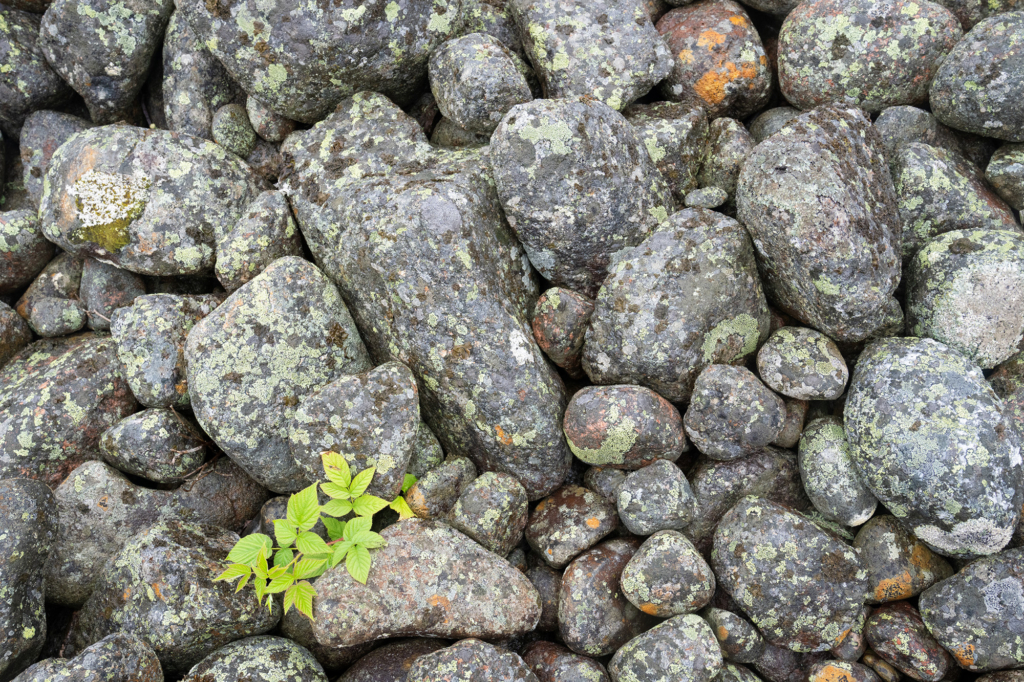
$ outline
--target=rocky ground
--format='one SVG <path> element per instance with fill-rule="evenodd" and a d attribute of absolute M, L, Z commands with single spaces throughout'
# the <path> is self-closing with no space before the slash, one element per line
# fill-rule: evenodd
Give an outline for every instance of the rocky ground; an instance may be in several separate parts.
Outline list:
<path fill-rule="evenodd" d="M 0 7 L 0 592 L 0 682 L 900 682 L 1024 682 L 1024 0 L 177 0 L 2 0 Z M 217 578 L 240 536 L 275 533 L 290 495 L 325 477 L 320 452 L 341 452 L 354 471 L 376 467 L 368 492 L 389 501 L 402 494 L 416 519 L 382 510 L 372 526 L 384 539 L 363 585 L 340 564 L 315 580 L 314 620 Z"/>

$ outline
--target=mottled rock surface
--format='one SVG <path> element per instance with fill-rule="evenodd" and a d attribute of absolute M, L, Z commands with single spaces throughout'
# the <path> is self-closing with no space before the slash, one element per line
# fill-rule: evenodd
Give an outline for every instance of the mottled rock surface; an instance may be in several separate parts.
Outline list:
<path fill-rule="evenodd" d="M 69 659 L 49 658 L 34 665 L 16 678 L 14 682 L 163 682 L 164 676 L 159 659 L 147 644 L 133 635 L 119 632 L 107 636 Z"/>
<path fill-rule="evenodd" d="M 681 203 L 685 196 L 698 186 L 698 178 L 703 162 L 709 132 L 708 117 L 703 107 L 691 107 L 681 103 L 669 102 L 657 102 L 649 104 L 634 104 L 624 110 L 623 114 L 636 131 L 658 169 L 669 185 L 677 204 Z"/>
<path fill-rule="evenodd" d="M 54 254 L 54 245 L 43 237 L 37 214 L 30 210 L 20 210 L 0 213 L 0 294 L 12 294 L 26 286 L 43 270 Z"/>
<path fill-rule="evenodd" d="M 540 347 L 551 361 L 568 372 L 571 376 L 580 378 L 584 376 L 581 366 L 582 349 L 589 320 L 594 308 L 594 303 L 592 299 L 571 290 L 559 287 L 553 287 L 544 292 L 537 301 L 532 322 L 532 326 L 534 337 Z"/>
<path fill-rule="evenodd" d="M 851 527 L 859 526 L 872 517 L 878 501 L 860 480 L 850 454 L 850 449 L 841 417 L 830 416 L 814 420 L 806 426 L 800 439 L 798 461 L 805 491 L 816 509 L 829 520 Z"/>
<path fill-rule="evenodd" d="M 614 502 L 589 489 L 575 485 L 568 485 L 557 490 L 554 494 L 538 503 L 531 514 L 525 532 L 526 540 L 537 555 L 554 568 L 563 568 L 575 557 L 594 545 L 618 527 L 620 523 Z"/>
<path fill-rule="evenodd" d="M 618 650 L 608 665 L 613 682 L 630 682 L 635 679 L 647 682 L 708 682 L 716 676 L 722 667 L 722 656 L 710 627 L 698 616 L 692 614 L 675 616 L 633 639 Z"/>
<path fill-rule="evenodd" d="M 461 495 L 447 518 L 449 525 L 477 542 L 482 546 L 500 556 L 506 556 L 521 542 L 528 519 L 528 502 L 525 490 L 513 476 L 499 472 L 485 472 L 471 483 Z"/>
<path fill-rule="evenodd" d="M 262 193 L 251 203 L 234 227 L 218 241 L 215 271 L 218 279 L 228 292 L 233 292 L 262 272 L 274 261 L 285 256 L 302 256 L 302 244 L 301 237 L 285 195 L 275 189 Z"/>
<path fill-rule="evenodd" d="M 696 514 L 697 503 L 688 481 L 680 469 L 674 463 L 664 460 L 659 460 L 628 475 L 619 488 L 616 504 L 621 521 L 631 533 L 638 535 L 649 535 L 657 531 L 670 529 L 677 530 L 689 524 Z"/>
<path fill-rule="evenodd" d="M 44 55 L 39 34 L 40 16 L 26 11 L 4 8 L 0 13 L 0 60 L 6 68 L 0 75 L 0 129 L 5 135 L 16 136 L 28 116 L 34 111 L 54 108 L 65 102 L 74 92 L 52 68 Z"/>
<path fill-rule="evenodd" d="M 204 462 L 207 450 L 204 435 L 181 416 L 167 409 L 149 409 L 137 413 L 119 422 L 102 434 L 99 444 L 103 459 L 119 470 L 161 484 L 181 482 L 184 476 L 196 470 Z"/>
<path fill-rule="evenodd" d="M 460 641 L 450 647 L 420 656 L 412 664 L 407 677 L 408 682 L 475 682 L 483 674 L 489 682 L 539 682 L 519 655 L 513 652 L 501 649 L 478 639 L 471 638 Z"/>
<path fill-rule="evenodd" d="M 713 363 L 702 370 L 696 380 L 690 404 L 684 416 L 685 429 L 695 447 L 710 458 L 724 460 L 735 459 L 749 455 L 772 443 L 782 431 L 786 413 L 784 401 L 770 390 L 747 368 Z"/>
<path fill-rule="evenodd" d="M 623 570 L 620 584 L 625 595 L 633 605 L 648 614 L 663 618 L 695 612 L 707 605 L 714 593 L 716 584 L 713 572 L 689 540 L 681 533 L 669 529 L 652 534 L 637 551 Z"/>
<path fill-rule="evenodd" d="M 242 680 L 278 680 L 290 682 L 327 682 L 327 677 L 319 663 L 308 651 L 289 639 L 270 636 L 257 636 L 238 640 L 220 648 L 195 665 L 181 682 L 238 682 Z"/>
<path fill-rule="evenodd" d="M 993 154 L 989 163 L 985 170 L 985 178 L 1004 201 L 1019 211 L 1024 209 L 1024 145 L 1016 144 L 1005 144 Z"/>
<path fill-rule="evenodd" d="M 942 557 L 934 553 L 922 542 L 906 531 L 896 518 L 890 515 L 877 515 L 863 525 L 855 537 L 853 545 L 860 550 L 868 570 L 871 589 L 870 603 L 883 603 L 912 598 L 931 585 L 952 575 L 954 570 Z"/>
<path fill-rule="evenodd" d="M 773 390 L 786 396 L 800 400 L 833 400 L 842 395 L 849 377 L 849 370 L 837 345 L 825 335 L 808 328 L 786 326 L 775 331 L 760 349 L 757 356 L 757 369 L 762 380 Z"/>

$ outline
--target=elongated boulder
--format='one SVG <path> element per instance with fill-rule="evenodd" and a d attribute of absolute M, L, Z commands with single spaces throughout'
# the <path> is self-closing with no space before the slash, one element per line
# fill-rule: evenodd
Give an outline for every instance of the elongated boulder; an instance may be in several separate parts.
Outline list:
<path fill-rule="evenodd" d="M 50 682 L 72 680 L 79 682 L 164 682 L 164 676 L 158 657 L 148 645 L 133 635 L 117 632 L 88 647 L 71 659 L 49 658 L 37 663 L 16 678 L 16 682 Z"/>
<path fill-rule="evenodd" d="M 458 639 L 473 637 L 499 639 L 529 632 L 536 626 L 541 614 L 541 597 L 527 578 L 503 559 L 485 549 L 461 533 L 439 522 L 413 518 L 388 527 L 381 534 L 389 544 L 371 554 L 373 561 L 366 585 L 356 582 L 342 565 L 325 573 L 316 583 L 317 596 L 314 605 L 314 635 L 323 645 L 346 646 L 395 636 L 424 636 Z"/>
<path fill-rule="evenodd" d="M 39 15 L 4 7 L 0 12 L 0 62 L 5 67 L 0 74 L 0 129 L 6 135 L 17 135 L 27 117 L 34 111 L 59 106 L 74 93 L 71 89 L 52 68 L 44 56 L 39 35 L 40 19 Z"/>

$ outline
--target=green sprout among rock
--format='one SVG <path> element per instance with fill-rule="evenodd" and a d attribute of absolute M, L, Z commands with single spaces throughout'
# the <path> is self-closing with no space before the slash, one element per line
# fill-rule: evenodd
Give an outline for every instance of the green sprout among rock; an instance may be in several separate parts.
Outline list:
<path fill-rule="evenodd" d="M 315 590 L 309 581 L 344 561 L 347 570 L 356 581 L 365 584 L 371 567 L 369 550 L 386 546 L 385 538 L 371 530 L 373 515 L 388 506 L 397 512 L 401 520 L 415 516 L 401 495 L 391 502 L 365 493 L 375 473 L 375 466 L 353 475 L 345 458 L 336 452 L 323 452 L 322 459 L 328 483 L 316 483 L 289 497 L 286 518 L 274 520 L 274 533 L 281 547 L 275 547 L 271 537 L 256 532 L 239 540 L 227 556 L 228 568 L 214 580 L 227 581 L 241 578 L 235 591 L 241 591 L 252 577 L 258 601 L 262 604 L 265 596 L 268 608 L 272 608 L 271 595 L 283 592 L 285 614 L 292 606 L 312 620 Z M 310 529 L 322 520 L 331 540 L 325 541 Z M 402 488 L 403 493 L 417 481 L 416 477 L 406 474 Z M 318 488 L 331 499 L 323 505 L 319 505 Z M 347 521 L 340 519 L 351 516 Z"/>

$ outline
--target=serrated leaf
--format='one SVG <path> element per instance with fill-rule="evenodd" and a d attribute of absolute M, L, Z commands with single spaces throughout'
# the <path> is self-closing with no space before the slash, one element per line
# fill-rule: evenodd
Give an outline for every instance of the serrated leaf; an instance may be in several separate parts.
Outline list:
<path fill-rule="evenodd" d="M 327 529 L 330 540 L 333 541 L 340 539 L 343 535 L 345 523 L 336 519 L 325 517 L 321 519 Z"/>
<path fill-rule="evenodd" d="M 267 557 L 263 548 L 261 548 L 256 562 L 253 568 L 253 572 L 257 577 L 266 580 L 269 576 Z"/>
<path fill-rule="evenodd" d="M 262 604 L 263 598 L 265 594 L 266 582 L 262 579 L 258 579 L 254 581 L 254 586 L 257 598 L 258 604 Z"/>
<path fill-rule="evenodd" d="M 354 518 L 347 522 L 345 529 L 344 536 L 347 539 L 351 539 L 352 536 L 361 531 L 369 531 L 372 526 L 372 519 L 366 517 L 360 516 Z"/>
<path fill-rule="evenodd" d="M 406 501 L 403 497 L 398 497 L 388 506 L 399 514 L 399 520 L 403 520 L 417 517 L 411 509 Z"/>
<path fill-rule="evenodd" d="M 245 587 L 251 575 L 247 575 L 239 582 L 235 590 L 236 594 L 240 592 Z"/>
<path fill-rule="evenodd" d="M 349 490 L 355 499 L 364 494 L 371 482 L 376 470 L 375 467 L 369 467 L 353 477 Z"/>
<path fill-rule="evenodd" d="M 346 556 L 346 567 L 353 579 L 365 585 L 369 573 L 371 562 L 371 558 L 368 550 L 364 547 L 354 544 Z"/>
<path fill-rule="evenodd" d="M 401 490 L 403 494 L 410 488 L 418 481 L 417 477 L 411 474 L 405 474 L 403 480 L 403 484 Z"/>
<path fill-rule="evenodd" d="M 368 549 L 374 549 L 382 547 L 387 544 L 385 539 L 380 535 L 371 531 L 364 531 L 357 534 L 350 540 L 354 543 L 365 547 Z"/>
<path fill-rule="evenodd" d="M 214 579 L 214 581 L 228 581 L 236 579 L 243 576 L 248 577 L 251 573 L 251 567 L 242 564 L 234 563 L 229 565 L 226 570 Z"/>
<path fill-rule="evenodd" d="M 351 474 L 349 465 L 346 459 L 338 453 L 332 451 L 321 453 L 322 460 L 326 475 L 329 481 L 338 484 L 347 488 L 351 482 Z"/>
<path fill-rule="evenodd" d="M 332 499 L 321 507 L 321 513 L 333 517 L 342 517 L 348 515 L 352 510 L 352 503 L 347 500 L 341 499 Z M 326 522 L 327 519 L 321 519 Z"/>
<path fill-rule="evenodd" d="M 273 522 L 274 528 L 274 532 L 278 542 L 281 547 L 288 547 L 294 543 L 297 533 L 294 525 L 285 519 L 278 519 Z"/>
<path fill-rule="evenodd" d="M 344 541 L 333 546 L 333 553 L 330 562 L 331 567 L 334 567 L 344 559 L 348 551 L 351 549 L 352 543 L 348 541 Z"/>
<path fill-rule="evenodd" d="M 297 587 L 294 584 L 285 591 L 283 600 L 284 614 L 287 614 L 289 610 L 294 603 L 295 592 Z"/>
<path fill-rule="evenodd" d="M 314 533 L 310 532 L 300 534 L 296 541 L 296 548 L 304 555 L 330 555 L 331 551 L 323 539 Z"/>
<path fill-rule="evenodd" d="M 351 495 L 347 486 L 343 486 L 336 483 L 323 483 L 319 485 L 323 492 L 333 499 L 338 500 L 347 500 L 351 498 Z"/>
<path fill-rule="evenodd" d="M 289 564 L 294 559 L 294 553 L 289 549 L 284 549 L 277 552 L 274 557 L 274 566 L 283 568 Z"/>
<path fill-rule="evenodd" d="M 265 550 L 269 554 L 273 547 L 273 541 L 269 536 L 259 533 L 255 533 L 240 539 L 228 554 L 226 560 L 232 563 L 237 563 L 252 566 L 256 563 L 257 558 L 261 549 Z"/>
<path fill-rule="evenodd" d="M 295 582 L 295 577 L 290 574 L 286 574 L 273 579 L 268 585 L 265 591 L 269 594 L 276 594 L 284 591 Z"/>
<path fill-rule="evenodd" d="M 362 495 L 353 502 L 353 510 L 357 515 L 369 517 L 373 515 L 388 506 L 389 503 L 384 499 L 371 495 Z"/>
<path fill-rule="evenodd" d="M 294 574 L 295 579 L 301 579 L 314 578 L 323 574 L 327 567 L 327 560 L 318 560 L 307 558 L 303 558 L 296 564 Z"/>
<path fill-rule="evenodd" d="M 307 616 L 310 620 L 314 620 L 313 613 L 313 600 L 316 595 L 315 590 L 311 584 L 305 581 L 296 583 L 295 602 L 294 600 L 295 608 L 302 614 Z"/>
<path fill-rule="evenodd" d="M 287 520 L 301 531 L 307 531 L 313 527 L 319 519 L 319 503 L 317 493 L 318 484 L 314 484 L 290 496 L 287 506 Z"/>

